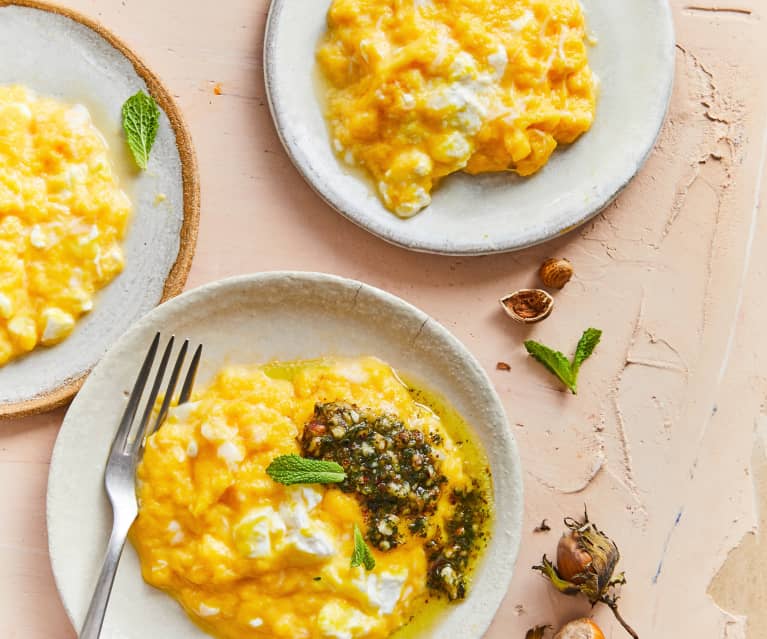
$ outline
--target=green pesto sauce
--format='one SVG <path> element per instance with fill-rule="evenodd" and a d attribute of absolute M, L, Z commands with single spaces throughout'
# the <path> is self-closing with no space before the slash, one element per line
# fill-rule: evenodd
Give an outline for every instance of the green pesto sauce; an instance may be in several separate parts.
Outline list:
<path fill-rule="evenodd" d="M 428 388 L 426 384 L 406 374 L 398 374 L 414 400 L 437 415 L 447 433 L 453 441 L 460 444 L 464 465 L 467 475 L 476 480 L 486 499 L 489 516 L 484 525 L 484 541 L 478 548 L 468 566 L 467 574 L 469 578 L 468 593 L 471 594 L 471 577 L 480 562 L 492 528 L 494 512 L 492 478 L 487 457 L 478 439 L 461 415 L 442 395 Z M 393 634 L 391 639 L 416 639 L 433 627 L 449 607 L 462 605 L 460 601 L 450 602 L 446 597 L 427 592 L 420 607 L 411 621 Z"/>
<path fill-rule="evenodd" d="M 428 388 L 426 384 L 406 374 L 395 372 L 416 402 L 437 416 L 446 432 L 460 449 L 466 473 L 473 481 L 475 490 L 482 494 L 488 515 L 477 535 L 479 539 L 474 548 L 465 571 L 468 583 L 467 592 L 471 594 L 471 578 L 480 562 L 492 528 L 494 511 L 492 477 L 486 455 L 479 441 L 463 418 L 442 395 Z M 414 615 L 408 623 L 393 634 L 391 639 L 415 639 L 435 624 L 448 606 L 461 605 L 460 601 L 451 603 L 446 596 L 427 590 L 421 603 L 416 603 Z M 325 366 L 327 361 L 321 359 L 290 362 L 272 362 L 261 367 L 270 378 L 292 381 L 297 373 L 308 367 Z"/>
<path fill-rule="evenodd" d="M 362 507 L 367 524 L 366 539 L 384 553 L 406 541 L 405 530 L 425 538 L 428 528 L 428 517 L 433 515 L 443 494 L 447 478 L 437 470 L 440 464 L 433 441 L 442 442 L 440 433 L 425 433 L 421 430 L 408 428 L 396 415 L 384 413 L 370 413 L 365 408 L 343 402 L 316 403 L 313 417 L 304 425 L 300 440 L 302 456 L 336 462 L 342 466 L 346 474 L 345 480 L 333 487 L 353 494 Z"/>

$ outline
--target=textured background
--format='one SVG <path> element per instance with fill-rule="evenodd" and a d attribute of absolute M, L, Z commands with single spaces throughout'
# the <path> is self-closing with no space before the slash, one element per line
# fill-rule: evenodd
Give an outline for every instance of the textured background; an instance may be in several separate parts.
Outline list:
<path fill-rule="evenodd" d="M 669 118 L 649 163 L 616 203 L 589 225 L 545 246 L 506 256 L 460 259 L 411 254 L 384 244 L 327 209 L 300 179 L 282 151 L 271 124 L 262 84 L 261 49 L 267 0 L 227 0 L 215 4 L 177 0 L 70 0 L 69 5 L 99 20 L 125 40 L 167 84 L 189 121 L 199 158 L 203 193 L 200 241 L 189 287 L 237 273 L 284 268 L 327 271 L 357 278 L 399 294 L 442 321 L 475 353 L 490 373 L 507 408 L 526 468 L 526 527 L 517 573 L 488 639 L 520 638 L 536 622 L 558 624 L 588 611 L 588 605 L 559 596 L 527 568 L 555 547 L 559 520 L 588 504 L 591 516 L 619 542 L 628 579 L 622 610 L 644 638 L 767 638 L 767 541 L 760 523 L 767 523 L 767 357 L 764 251 L 767 247 L 767 218 L 760 213 L 767 141 L 767 85 L 763 79 L 767 48 L 767 2 L 763 0 L 718 0 L 717 6 L 673 0 L 678 42 L 677 81 Z M 63 412 L 0 425 L 0 636 L 16 639 L 71 639 L 75 636 L 58 601 L 47 558 L 44 511 L 45 485 L 50 453 Z M 515 327 L 498 311 L 496 299 L 504 293 L 534 283 L 536 266 L 548 255 L 568 256 L 576 268 L 576 279 L 558 295 L 555 315 L 531 331 Z M 597 355 L 584 366 L 579 397 L 567 396 L 541 368 L 526 357 L 520 342 L 530 335 L 568 351 L 589 324 L 606 331 Z M 596 612 L 608 638 L 624 636 L 607 611 Z M 555 526 L 548 535 L 531 532 L 544 516 Z M 494 370 L 499 359 L 512 364 L 510 373 Z"/>

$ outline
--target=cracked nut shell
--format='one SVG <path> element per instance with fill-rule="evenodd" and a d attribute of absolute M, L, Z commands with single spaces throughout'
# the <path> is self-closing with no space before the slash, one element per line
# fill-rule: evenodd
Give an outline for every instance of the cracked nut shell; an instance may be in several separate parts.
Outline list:
<path fill-rule="evenodd" d="M 518 323 L 527 324 L 535 323 L 546 319 L 552 312 L 554 305 L 554 300 L 546 291 L 539 289 L 522 289 L 500 299 L 500 303 L 506 314 Z"/>
<path fill-rule="evenodd" d="M 570 280 L 574 274 L 574 270 L 571 264 L 567 259 L 561 258 L 548 258 L 541 266 L 539 270 L 540 277 L 544 285 L 548 287 L 560 289 L 564 287 Z"/>

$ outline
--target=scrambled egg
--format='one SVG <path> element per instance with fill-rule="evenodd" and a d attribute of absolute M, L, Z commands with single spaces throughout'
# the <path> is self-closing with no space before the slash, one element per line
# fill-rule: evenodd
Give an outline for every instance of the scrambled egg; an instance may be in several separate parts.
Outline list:
<path fill-rule="evenodd" d="M 318 49 L 318 63 L 329 84 L 326 113 L 335 151 L 349 164 L 363 166 L 374 178 L 385 206 L 403 218 L 412 216 L 430 203 L 432 189 L 441 177 L 462 170 L 472 174 L 510 170 L 527 177 L 543 167 L 558 144 L 572 142 L 591 127 L 595 112 L 595 77 L 588 66 L 584 14 L 579 0 L 333 0 L 328 15 L 328 30 Z"/>
<path fill-rule="evenodd" d="M 125 233 L 131 208 L 128 198 L 120 189 L 108 157 L 106 141 L 92 123 L 88 111 L 81 105 L 72 106 L 37 96 L 22 86 L 0 87 L 0 366 L 40 344 L 51 345 L 63 340 L 73 330 L 77 317 L 92 309 L 94 292 L 109 283 L 123 268 L 123 256 L 120 243 Z"/>
<path fill-rule="evenodd" d="M 413 537 L 389 552 L 372 551 L 377 562 L 373 571 L 350 567 L 355 522 L 363 528 L 364 515 L 354 495 L 321 485 L 284 486 L 273 481 L 264 470 L 277 455 L 299 453 L 297 438 L 318 402 L 343 401 L 398 415 L 410 427 L 441 434 L 442 469 L 451 487 L 464 487 L 472 476 L 487 476 L 485 459 L 471 441 L 457 447 L 438 415 L 417 402 L 390 367 L 375 358 L 337 359 L 222 370 L 209 387 L 195 395 L 192 402 L 174 409 L 161 429 L 150 437 L 138 473 L 139 516 L 130 534 L 140 558 L 145 581 L 172 594 L 201 628 L 222 639 L 327 639 L 386 638 L 425 606 L 427 562 L 422 538 Z M 436 517 L 450 506 L 440 503 Z"/>

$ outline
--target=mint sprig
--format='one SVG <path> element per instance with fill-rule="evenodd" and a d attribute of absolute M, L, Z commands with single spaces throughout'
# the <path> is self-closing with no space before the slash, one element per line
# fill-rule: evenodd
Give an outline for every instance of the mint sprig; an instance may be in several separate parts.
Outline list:
<path fill-rule="evenodd" d="M 529 354 L 548 369 L 552 373 L 557 376 L 560 380 L 573 394 L 577 394 L 577 379 L 580 368 L 584 361 L 590 357 L 601 339 L 602 331 L 594 328 L 589 328 L 583 333 L 571 362 L 563 353 L 554 350 L 538 342 L 531 340 L 525 341 L 524 346 Z"/>
<path fill-rule="evenodd" d="M 589 358 L 600 341 L 602 334 L 601 330 L 593 328 L 588 328 L 583 334 L 577 346 L 571 367 L 574 375 L 577 377 L 578 372 L 582 363 Z"/>
<path fill-rule="evenodd" d="M 342 467 L 334 462 L 303 458 L 298 455 L 292 454 L 275 457 L 265 471 L 275 481 L 284 485 L 301 484 L 317 484 L 340 483 L 346 479 L 346 475 Z"/>
<path fill-rule="evenodd" d="M 122 122 L 128 146 L 138 167 L 145 170 L 148 164 L 149 154 L 154 143 L 158 131 L 160 111 L 154 99 L 141 90 L 124 102 L 122 109 Z"/>
<path fill-rule="evenodd" d="M 367 545 L 361 532 L 357 524 L 355 522 L 353 531 L 354 541 L 354 547 L 351 558 L 351 567 L 355 567 L 364 566 L 367 571 L 373 570 L 376 564 L 375 558 Z"/>

